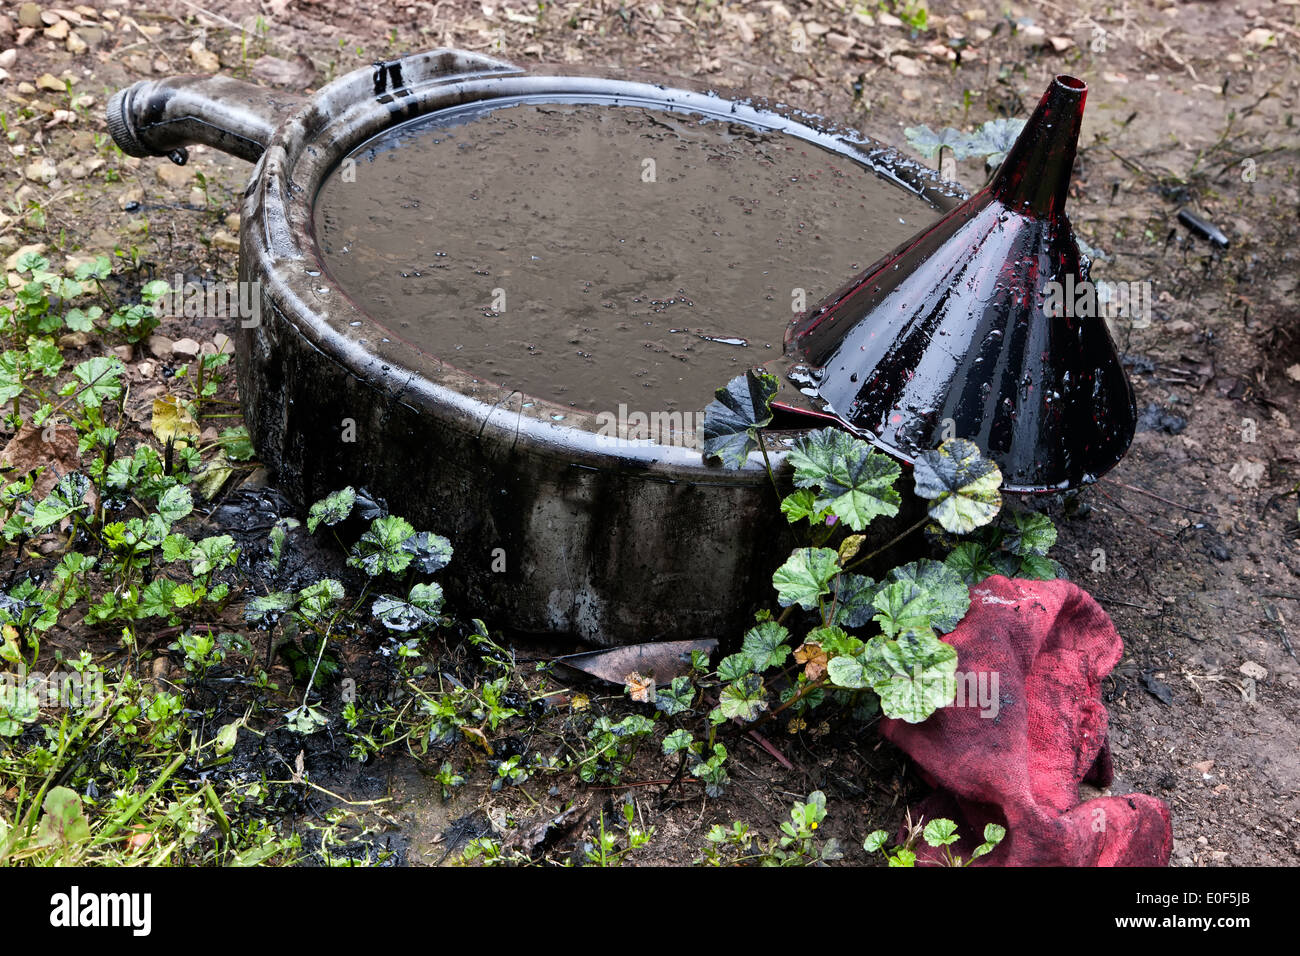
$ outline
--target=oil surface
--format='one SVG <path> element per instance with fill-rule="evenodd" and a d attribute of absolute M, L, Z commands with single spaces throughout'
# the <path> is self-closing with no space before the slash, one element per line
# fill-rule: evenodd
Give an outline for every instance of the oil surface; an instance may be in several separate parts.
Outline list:
<path fill-rule="evenodd" d="M 479 109 L 450 121 L 440 113 L 392 128 L 355 150 L 322 186 L 314 209 L 324 267 L 351 298 L 393 335 L 484 381 L 589 412 L 699 411 L 712 399 L 714 390 L 751 365 L 783 370 L 782 339 L 790 320 L 939 215 L 926 202 L 853 161 L 797 137 L 694 114 L 607 103 L 528 103 Z"/>

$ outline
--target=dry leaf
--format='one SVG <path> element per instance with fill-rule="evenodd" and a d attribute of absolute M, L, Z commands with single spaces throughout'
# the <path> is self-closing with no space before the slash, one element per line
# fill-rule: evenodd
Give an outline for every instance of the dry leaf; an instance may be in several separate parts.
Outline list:
<path fill-rule="evenodd" d="M 200 432 L 199 427 L 187 409 L 179 403 L 175 396 L 168 395 L 154 399 L 151 428 L 154 435 L 165 444 L 170 440 L 176 444 L 189 443 L 197 440 Z"/>
<path fill-rule="evenodd" d="M 827 673 L 828 656 L 819 644 L 813 643 L 803 643 L 794 653 L 795 661 L 804 665 L 805 676 L 810 680 L 818 680 Z"/>
<path fill-rule="evenodd" d="M 18 480 L 39 466 L 45 468 L 35 481 L 32 496 L 35 501 L 47 496 L 61 476 L 80 470 L 81 462 L 76 429 L 69 425 L 54 425 L 48 422 L 44 426 L 26 425 L 13 437 L 0 453 L 0 464 L 11 466 L 12 470 L 6 477 L 7 482 Z M 97 505 L 97 495 L 92 485 L 87 492 L 86 499 L 92 509 Z"/>
<path fill-rule="evenodd" d="M 634 701 L 653 703 L 656 697 L 654 676 L 647 677 L 633 672 L 624 677 L 625 689 Z"/>

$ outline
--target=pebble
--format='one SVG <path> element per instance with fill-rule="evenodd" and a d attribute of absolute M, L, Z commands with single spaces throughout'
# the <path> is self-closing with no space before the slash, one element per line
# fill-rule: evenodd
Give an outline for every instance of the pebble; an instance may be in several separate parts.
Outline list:
<path fill-rule="evenodd" d="M 156 178 L 165 185 L 173 187 L 179 187 L 187 185 L 194 178 L 194 169 L 191 165 L 179 166 L 169 161 L 156 166 Z"/>
<path fill-rule="evenodd" d="M 187 360 L 193 359 L 199 355 L 201 351 L 200 343 L 193 339 L 188 337 L 173 342 L 171 348 L 171 355 L 176 358 Z"/>
<path fill-rule="evenodd" d="M 0 68 L 8 69 L 14 65 L 17 57 L 17 52 L 16 48 L 11 48 L 0 52 Z"/>
<path fill-rule="evenodd" d="M 132 362 L 134 355 L 134 349 L 131 343 L 113 347 L 113 352 L 125 363 Z"/>
<path fill-rule="evenodd" d="M 218 332 L 213 339 L 213 344 L 217 353 L 233 353 L 233 343 L 229 336 L 224 333 Z"/>
<path fill-rule="evenodd" d="M 212 235 L 212 243 L 219 248 L 231 251 L 238 251 L 240 246 L 238 237 L 224 230 L 219 230 Z"/>
<path fill-rule="evenodd" d="M 155 334 L 150 336 L 146 342 L 146 348 L 150 355 L 157 359 L 163 359 L 170 358 L 172 354 L 173 343 L 172 340 L 162 335 Z"/>
<path fill-rule="evenodd" d="M 52 182 L 57 176 L 57 167 L 48 157 L 26 165 L 24 172 L 27 179 L 46 184 Z"/>
<path fill-rule="evenodd" d="M 80 349 L 85 347 L 90 342 L 90 336 L 84 332 L 77 331 L 64 334 L 57 339 L 58 345 L 61 349 Z"/>
<path fill-rule="evenodd" d="M 43 26 L 40 6 L 32 1 L 21 5 L 18 12 L 18 22 L 20 27 L 29 28 L 35 28 Z"/>
<path fill-rule="evenodd" d="M 36 87 L 43 90 L 62 93 L 66 90 L 65 82 L 48 73 L 43 73 L 36 81 Z"/>

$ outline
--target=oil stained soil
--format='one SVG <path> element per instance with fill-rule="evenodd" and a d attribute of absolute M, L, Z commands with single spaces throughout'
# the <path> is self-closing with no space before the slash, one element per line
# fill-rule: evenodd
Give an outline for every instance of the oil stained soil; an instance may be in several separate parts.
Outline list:
<path fill-rule="evenodd" d="M 481 379 L 585 411 L 699 411 L 711 400 L 715 389 L 748 367 L 767 363 L 777 371 L 785 328 L 799 307 L 797 289 L 812 305 L 936 217 L 932 206 L 861 165 L 797 137 L 694 114 L 607 103 L 528 103 L 427 117 L 387 131 L 360 147 L 322 189 L 316 203 L 316 228 L 324 266 L 345 291 L 394 335 Z"/>

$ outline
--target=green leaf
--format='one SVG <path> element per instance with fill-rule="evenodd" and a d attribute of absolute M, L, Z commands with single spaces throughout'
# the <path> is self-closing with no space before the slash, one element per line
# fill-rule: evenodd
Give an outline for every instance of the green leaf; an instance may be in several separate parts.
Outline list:
<path fill-rule="evenodd" d="M 157 514 L 169 525 L 189 515 L 193 510 L 193 501 L 191 491 L 183 486 L 175 485 L 165 490 L 158 500 L 157 507 Z"/>
<path fill-rule="evenodd" d="M 106 401 L 114 401 L 122 395 L 121 377 L 125 368 L 119 359 L 100 356 L 92 358 L 75 366 L 73 372 L 75 378 L 83 384 L 77 392 L 77 402 L 85 408 L 99 408 Z"/>
<path fill-rule="evenodd" d="M 90 487 L 90 480 L 79 472 L 71 472 L 61 478 L 51 490 L 48 496 L 35 506 L 30 521 L 30 528 L 37 531 L 56 525 L 65 518 L 76 512 L 89 509 L 85 499 Z"/>
<path fill-rule="evenodd" d="M 731 380 L 727 386 L 715 390 L 716 399 L 706 407 L 703 427 L 704 439 L 704 459 L 718 459 L 727 468 L 738 469 L 746 463 L 749 453 L 758 447 L 757 430 L 769 424 L 773 418 L 770 403 L 780 384 L 774 375 L 750 368 L 746 373 Z"/>
<path fill-rule="evenodd" d="M 796 550 L 786 562 L 774 573 L 773 582 L 778 594 L 778 600 L 781 606 L 786 607 L 796 603 L 807 610 L 817 607 L 820 597 L 830 593 L 830 583 L 839 570 L 837 552 L 831 549 L 810 547 Z"/>
<path fill-rule="evenodd" d="M 979 542 L 969 541 L 958 544 L 943 562 L 958 575 L 967 586 L 975 586 L 991 575 L 1000 573 L 998 566 L 994 563 L 993 556 L 988 547 Z"/>
<path fill-rule="evenodd" d="M 972 861 L 989 853 L 999 845 L 1006 836 L 1006 828 L 997 824 L 990 823 L 984 827 L 984 842 L 973 851 L 971 855 Z"/>
<path fill-rule="evenodd" d="M 680 728 L 666 735 L 662 743 L 663 754 L 670 756 L 679 752 L 688 750 L 693 742 L 693 738 L 689 732 Z"/>
<path fill-rule="evenodd" d="M 868 576 L 846 572 L 838 575 L 834 580 L 833 591 L 836 604 L 833 623 L 849 628 L 863 627 L 878 611 L 873 602 L 875 596 L 884 586 Z"/>
<path fill-rule="evenodd" d="M 208 536 L 196 543 L 191 556 L 191 572 L 195 577 L 204 576 L 231 566 L 237 558 L 239 552 L 231 535 Z"/>
<path fill-rule="evenodd" d="M 720 681 L 731 682 L 739 680 L 752 673 L 755 668 L 754 662 L 747 654 L 738 653 L 725 656 L 719 663 L 717 674 Z"/>
<path fill-rule="evenodd" d="M 42 806 L 44 812 L 37 831 L 36 845 L 48 847 L 60 845 L 69 846 L 89 840 L 91 835 L 89 824 L 82 810 L 81 796 L 68 787 L 59 786 L 52 789 L 47 793 Z"/>
<path fill-rule="evenodd" d="M 915 491 L 919 496 L 933 500 L 928 513 L 946 530 L 955 534 L 965 534 L 992 521 L 1001 508 L 1002 500 L 998 490 L 1003 478 L 997 465 L 982 455 L 975 444 L 965 439 L 955 438 L 943 442 L 937 450 L 925 452 L 918 456 L 914 466 Z"/>
<path fill-rule="evenodd" d="M 1001 118 L 987 121 L 966 139 L 964 158 L 968 156 L 984 156 L 988 167 L 992 168 L 1001 164 L 1006 154 L 1018 138 L 1026 123 L 1024 118 Z"/>
<path fill-rule="evenodd" d="M 256 453 L 246 426 L 241 425 L 236 427 L 226 429 L 221 432 L 219 438 L 226 457 L 236 461 L 244 461 L 252 459 Z"/>
<path fill-rule="evenodd" d="M 956 825 L 952 820 L 944 818 L 936 818 L 929 821 L 924 827 L 923 836 L 927 844 L 935 848 L 955 843 L 959 838 Z"/>
<path fill-rule="evenodd" d="M 401 545 L 402 549 L 412 555 L 414 566 L 423 574 L 431 574 L 445 567 L 451 560 L 454 551 L 449 540 L 443 536 L 427 532 L 419 532 L 407 538 Z"/>
<path fill-rule="evenodd" d="M 690 710 L 695 697 L 695 689 L 689 677 L 681 676 L 673 679 L 669 688 L 658 688 L 654 702 L 656 709 L 671 717 L 675 716 Z"/>
<path fill-rule="evenodd" d="M 141 592 L 139 600 L 139 611 L 142 617 L 168 617 L 172 616 L 177 605 L 176 600 L 177 582 L 165 577 L 157 577 L 148 584 Z"/>
<path fill-rule="evenodd" d="M 307 522 L 308 533 L 313 533 L 321 523 L 332 526 L 344 520 L 350 515 L 356 500 L 356 491 L 349 486 L 329 495 L 311 506 Z"/>
<path fill-rule="evenodd" d="M 741 653 L 750 658 L 753 670 L 759 672 L 782 665 L 791 652 L 789 646 L 784 643 L 790 634 L 785 627 L 774 621 L 765 621 L 747 631 L 744 637 Z"/>
<path fill-rule="evenodd" d="M 223 756 L 231 751 L 237 742 L 237 734 L 241 721 L 235 720 L 221 727 L 215 738 L 215 750 L 218 756 Z"/>
<path fill-rule="evenodd" d="M 300 590 L 298 594 L 298 613 L 311 622 L 331 614 L 345 596 L 345 589 L 338 580 L 330 578 L 324 578 Z"/>
<path fill-rule="evenodd" d="M 1065 577 L 1066 575 L 1063 567 L 1053 559 L 1032 554 L 1023 557 L 1014 576 L 1032 580 L 1052 580 Z"/>
<path fill-rule="evenodd" d="M 875 517 L 896 515 L 901 497 L 893 485 L 901 473 L 898 464 L 887 456 L 875 451 L 870 445 L 837 429 L 825 428 L 810 433 L 798 441 L 787 457 L 794 468 L 794 484 L 800 488 L 815 487 L 820 490 L 812 507 L 829 510 L 856 531 L 863 531 Z"/>
<path fill-rule="evenodd" d="M 902 633 L 895 641 L 878 637 L 867 643 L 865 667 L 872 680 L 872 688 L 880 697 L 882 711 L 886 716 L 912 723 L 924 721 L 937 709 L 952 703 L 956 695 L 956 680 L 957 652 L 953 647 L 940 641 L 931 631 Z"/>
<path fill-rule="evenodd" d="M 415 556 L 403 548 L 404 542 L 414 534 L 414 530 L 408 522 L 396 515 L 373 520 L 370 528 L 352 549 L 348 564 L 359 568 L 372 577 L 385 573 L 399 573 L 407 568 Z"/>
<path fill-rule="evenodd" d="M 862 663 L 855 658 L 847 655 L 841 655 L 830 658 L 827 667 L 827 673 L 832 683 L 836 686 L 849 689 L 863 689 L 871 686 L 871 681 Z"/>
<path fill-rule="evenodd" d="M 762 678 L 756 674 L 750 674 L 724 687 L 719 695 L 719 709 L 726 719 L 737 719 L 747 722 L 753 721 L 759 713 L 767 709 L 766 692 Z"/>
<path fill-rule="evenodd" d="M 7 404 L 21 395 L 25 391 L 24 378 L 24 365 L 25 353 L 9 350 L 0 355 L 0 403 Z"/>
<path fill-rule="evenodd" d="M 942 563 L 928 559 L 921 559 L 891 570 L 886 577 L 891 582 L 912 582 L 922 592 L 918 599 L 924 615 L 928 620 L 928 625 L 943 633 L 952 631 L 965 615 L 970 605 L 969 588 L 955 571 Z"/>
<path fill-rule="evenodd" d="M 861 640 L 850 635 L 838 626 L 823 626 L 815 628 L 808 633 L 806 642 L 818 644 L 829 657 L 833 657 L 841 655 L 850 656 L 858 656 L 865 646 Z"/>
<path fill-rule="evenodd" d="M 820 524 L 829 513 L 829 508 L 818 507 L 814 490 L 810 488 L 801 488 L 784 498 L 781 504 L 781 510 L 791 525 L 805 518 L 812 524 Z"/>
<path fill-rule="evenodd" d="M 882 849 L 888 841 L 890 835 L 884 830 L 875 830 L 869 834 L 864 841 L 863 848 L 869 853 L 873 853 Z"/>
<path fill-rule="evenodd" d="M 933 156 L 943 147 L 949 147 L 957 158 L 965 158 L 970 137 L 952 127 L 944 127 L 940 132 L 934 132 L 927 124 L 914 127 L 906 127 L 903 132 L 910 146 L 922 155 L 928 158 Z"/>
<path fill-rule="evenodd" d="M 1045 556 L 1057 540 L 1057 530 L 1050 519 L 1046 515 L 1039 513 L 1012 512 L 1012 517 L 1015 528 L 1007 534 L 1004 540 L 1004 546 L 1013 553 L 1019 556 Z"/>
<path fill-rule="evenodd" d="M 267 595 L 254 597 L 246 603 L 244 611 L 245 620 L 252 622 L 257 622 L 276 617 L 290 610 L 296 602 L 296 598 L 294 594 L 287 592 L 273 592 Z"/>
<path fill-rule="evenodd" d="M 94 328 L 94 322 L 103 315 L 103 310 L 97 305 L 84 310 L 80 308 L 71 308 L 67 313 L 64 320 L 69 329 L 75 332 L 91 332 Z"/>

